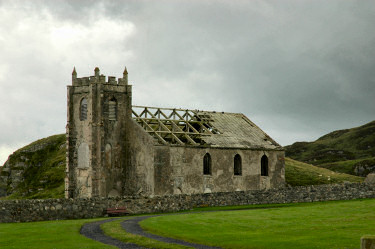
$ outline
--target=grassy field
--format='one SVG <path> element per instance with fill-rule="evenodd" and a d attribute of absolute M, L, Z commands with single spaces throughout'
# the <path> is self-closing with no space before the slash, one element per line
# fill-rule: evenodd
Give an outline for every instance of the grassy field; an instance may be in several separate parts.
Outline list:
<path fill-rule="evenodd" d="M 364 178 L 343 173 L 333 172 L 333 171 L 315 166 L 288 158 L 285 158 L 285 176 L 287 184 L 294 186 L 314 185 L 335 183 L 350 182 L 362 182 Z"/>
<path fill-rule="evenodd" d="M 145 220 L 140 224 L 146 229 L 158 234 L 182 239 L 193 242 L 214 245 L 227 248 L 359 248 L 360 236 L 367 234 L 375 234 L 375 199 L 368 199 L 364 200 L 342 201 L 311 203 L 301 203 L 209 208 L 200 208 L 199 211 L 218 211 L 220 212 L 209 212 L 189 213 L 177 215 L 168 215 Z M 0 224 L 0 248 L 94 248 L 114 248 L 86 238 L 78 233 L 83 223 L 95 221 L 95 219 L 85 220 L 52 221 L 44 222 Z M 121 240 L 140 244 L 146 247 L 157 248 L 187 248 L 181 246 L 164 243 L 127 233 L 120 228 L 121 219 L 113 222 L 103 224 L 102 228 L 105 233 Z M 233 211 L 220 211 L 227 209 L 240 209 Z M 243 208 L 253 208 L 248 210 Z"/>
<path fill-rule="evenodd" d="M 228 248 L 345 248 L 359 248 L 361 236 L 365 234 L 375 234 L 375 199 L 346 201 L 302 204 L 294 206 L 257 210 L 250 210 L 215 212 L 164 216 L 147 219 L 141 222 L 142 227 L 157 234 L 183 239 L 197 243 L 201 243 Z"/>
<path fill-rule="evenodd" d="M 101 225 L 102 230 L 108 235 L 122 241 L 137 244 L 147 248 L 164 249 L 177 249 L 190 248 L 192 247 L 181 246 L 183 245 L 169 244 L 137 235 L 131 234 L 123 230 L 120 223 L 126 219 L 130 218 L 124 218 L 116 221 L 106 223 Z M 291 206 L 307 205 L 303 203 L 294 203 L 292 204 L 269 204 L 251 205 L 233 206 L 211 207 L 198 207 L 193 209 L 189 211 L 184 211 L 180 213 L 185 213 L 211 211 L 238 210 L 249 209 L 275 208 Z"/>
<path fill-rule="evenodd" d="M 12 223 L 0 224 L 0 248 L 29 249 L 50 249 L 54 248 L 63 249 L 75 248 L 100 249 L 114 249 L 115 247 L 105 245 L 87 238 L 79 234 L 80 229 L 83 224 L 87 222 L 91 222 L 96 220 L 91 219 L 89 220 L 77 220 L 55 221 L 24 223 Z"/>

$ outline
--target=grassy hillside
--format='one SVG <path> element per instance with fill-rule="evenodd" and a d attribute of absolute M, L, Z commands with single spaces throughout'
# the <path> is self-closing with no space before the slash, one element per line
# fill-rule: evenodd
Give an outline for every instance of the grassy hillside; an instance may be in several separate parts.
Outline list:
<path fill-rule="evenodd" d="M 292 186 L 316 185 L 323 184 L 339 183 L 348 182 L 362 182 L 364 178 L 356 176 L 342 173 L 334 172 L 330 170 L 294 160 L 289 158 L 285 158 L 285 173 L 286 183 Z"/>
<path fill-rule="evenodd" d="M 285 146 L 286 152 L 286 156 L 296 160 L 318 165 L 327 163 L 350 160 L 370 158 L 375 156 L 375 120 L 365 125 L 355 128 L 335 131 L 323 136 L 314 142 L 297 142 L 289 146 Z"/>
<path fill-rule="evenodd" d="M 7 189 L 8 198 L 58 198 L 63 197 L 64 191 L 64 186 L 66 151 L 66 141 L 65 134 L 61 134 L 38 140 L 18 150 L 11 155 L 1 171 L 0 185 L 6 185 Z"/>

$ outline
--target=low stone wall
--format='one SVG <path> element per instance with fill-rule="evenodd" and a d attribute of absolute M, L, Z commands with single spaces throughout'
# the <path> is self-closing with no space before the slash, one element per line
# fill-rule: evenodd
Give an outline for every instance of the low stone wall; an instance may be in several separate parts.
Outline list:
<path fill-rule="evenodd" d="M 143 197 L 103 198 L 79 199 L 56 199 L 34 200 L 6 200 L 0 201 L 0 222 L 24 222 L 48 220 L 93 218 L 105 216 L 105 211 L 107 207 L 126 206 L 129 211 L 134 214 L 160 212 L 171 212 L 183 210 L 188 210 L 194 207 L 239 205 L 306 202 L 312 202 L 334 200 L 346 200 L 364 198 L 375 198 L 375 185 L 351 183 L 352 184 L 334 185 L 328 185 L 297 187 L 289 187 L 278 189 L 246 191 L 234 192 L 225 192 L 206 194 L 178 195 L 165 196 Z"/>
<path fill-rule="evenodd" d="M 366 235 L 361 238 L 361 249 L 374 249 L 375 247 L 375 236 L 373 235 Z"/>

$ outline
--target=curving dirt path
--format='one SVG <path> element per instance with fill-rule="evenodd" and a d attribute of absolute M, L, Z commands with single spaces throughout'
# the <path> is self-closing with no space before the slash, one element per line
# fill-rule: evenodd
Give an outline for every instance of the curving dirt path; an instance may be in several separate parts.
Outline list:
<path fill-rule="evenodd" d="M 151 215 L 147 216 L 137 217 L 125 220 L 121 224 L 122 228 L 126 230 L 126 232 L 164 242 L 188 246 L 199 249 L 219 249 L 219 247 L 212 247 L 204 245 L 186 242 L 186 241 L 165 237 L 160 236 L 146 232 L 140 227 L 139 222 L 145 219 L 158 216 L 160 215 Z M 115 246 L 119 248 L 126 248 L 133 249 L 146 248 L 132 243 L 126 243 L 111 237 L 104 234 L 99 225 L 116 220 L 116 218 L 106 220 L 98 221 L 84 224 L 80 231 L 81 234 L 89 238 L 106 244 Z"/>
<path fill-rule="evenodd" d="M 200 244 L 197 244 L 188 242 L 181 240 L 165 237 L 149 233 L 143 230 L 139 224 L 139 222 L 145 219 L 153 217 L 160 216 L 161 215 L 154 215 L 150 216 L 144 216 L 126 220 L 122 222 L 121 221 L 122 228 L 126 230 L 127 232 L 145 237 L 156 240 L 168 243 L 172 243 L 191 247 L 201 249 L 219 249 L 219 247 L 213 247 Z"/>
<path fill-rule="evenodd" d="M 105 220 L 88 223 L 84 224 L 81 228 L 80 233 L 86 237 L 109 245 L 115 246 L 122 249 L 138 249 L 145 248 L 132 243 L 126 243 L 106 235 L 105 235 L 100 227 L 100 225 L 114 220 L 116 219 L 107 219 L 109 220 Z"/>

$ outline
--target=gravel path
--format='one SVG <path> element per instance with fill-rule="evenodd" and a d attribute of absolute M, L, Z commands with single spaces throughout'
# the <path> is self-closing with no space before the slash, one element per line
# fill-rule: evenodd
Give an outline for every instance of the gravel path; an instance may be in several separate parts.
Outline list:
<path fill-rule="evenodd" d="M 199 244 L 191 243 L 181 240 L 165 237 L 164 237 L 146 232 L 140 227 L 139 222 L 145 219 L 158 216 L 159 215 L 156 215 L 152 216 L 144 216 L 126 220 L 121 223 L 122 227 L 129 233 L 135 234 L 138 235 L 152 239 L 168 243 L 173 243 L 200 249 L 219 249 L 219 247 L 213 247 Z"/>
<path fill-rule="evenodd" d="M 168 243 L 173 243 L 200 249 L 219 249 L 219 247 L 212 247 L 204 245 L 186 242 L 182 240 L 164 237 L 156 235 L 146 232 L 140 227 L 139 222 L 145 219 L 152 217 L 156 217 L 157 215 L 149 216 L 136 217 L 131 219 L 125 220 L 121 223 L 122 228 L 126 230 L 126 232 L 142 236 L 156 240 Z M 80 231 L 81 234 L 91 239 L 101 242 L 105 244 L 112 245 L 122 249 L 122 248 L 131 249 L 135 249 L 146 248 L 132 243 L 126 243 L 106 235 L 105 235 L 100 227 L 101 224 L 105 223 L 110 222 L 117 219 L 109 219 L 107 220 L 98 221 L 90 223 L 87 223 L 83 225 Z"/>

